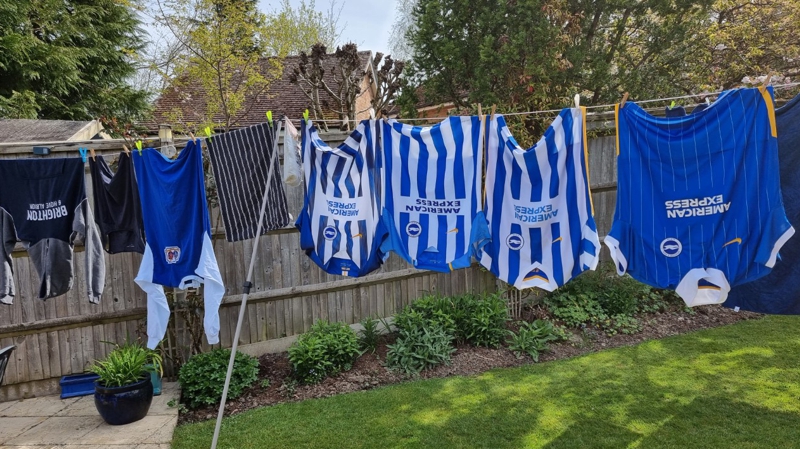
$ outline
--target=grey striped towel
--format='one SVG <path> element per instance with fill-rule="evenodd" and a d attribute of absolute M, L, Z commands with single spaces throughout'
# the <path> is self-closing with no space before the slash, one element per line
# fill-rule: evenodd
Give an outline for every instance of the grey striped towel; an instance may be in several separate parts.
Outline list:
<path fill-rule="evenodd" d="M 278 156 L 272 161 L 274 127 L 267 123 L 260 124 L 214 136 L 207 140 L 215 179 L 219 196 L 219 200 L 227 241 L 232 242 L 254 238 L 256 234 L 261 204 L 271 163 L 272 175 L 262 233 L 287 226 L 291 220 L 280 172 L 280 160 Z"/>

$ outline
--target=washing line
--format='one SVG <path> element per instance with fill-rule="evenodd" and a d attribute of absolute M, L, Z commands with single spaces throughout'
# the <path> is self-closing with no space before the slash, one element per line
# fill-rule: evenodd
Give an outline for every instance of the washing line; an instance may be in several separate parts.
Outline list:
<path fill-rule="evenodd" d="M 630 102 L 639 104 L 643 104 L 668 101 L 693 98 L 717 96 L 725 91 L 717 92 L 704 92 L 696 94 L 636 101 L 628 100 Z M 548 110 L 502 113 L 496 113 L 505 116 L 516 116 L 560 113 L 562 109 L 551 109 Z M 428 118 L 400 118 L 395 120 L 402 121 L 424 121 L 443 120 L 450 117 L 430 117 Z M 359 122 L 362 120 L 338 119 L 331 120 L 312 120 L 317 123 L 336 123 L 340 124 L 346 121 Z M 778 85 L 772 85 L 773 89 L 779 89 L 800 86 L 800 82 L 796 82 Z M 587 106 L 586 110 L 595 109 L 613 108 L 617 103 L 603 105 Z M 587 113 L 587 116 L 596 115 L 601 115 L 613 113 L 613 111 L 605 111 L 601 112 L 595 112 Z M 292 121 L 299 121 L 299 119 L 292 119 Z"/>

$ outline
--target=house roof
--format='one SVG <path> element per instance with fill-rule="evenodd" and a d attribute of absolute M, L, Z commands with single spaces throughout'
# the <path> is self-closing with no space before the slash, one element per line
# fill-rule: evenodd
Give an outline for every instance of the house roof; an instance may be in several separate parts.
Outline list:
<path fill-rule="evenodd" d="M 21 142 L 52 142 L 86 140 L 94 138 L 103 128 L 97 120 L 85 121 L 43 120 L 17 119 L 0 119 L 0 143 Z"/>
<path fill-rule="evenodd" d="M 300 62 L 300 56 L 289 56 L 282 59 L 283 67 L 281 77 L 272 80 L 267 92 L 260 95 L 256 98 L 246 98 L 245 104 L 250 106 L 249 110 L 234 126 L 242 127 L 264 122 L 266 112 L 271 110 L 276 118 L 285 115 L 290 118 L 295 119 L 302 117 L 303 112 L 311 106 L 300 85 L 289 82 L 291 75 Z M 199 85 L 183 85 L 173 84 L 155 101 L 152 119 L 141 124 L 149 130 L 156 133 L 159 124 L 173 124 L 177 111 L 188 122 L 201 122 L 207 105 L 205 90 Z M 324 59 L 325 79 L 332 90 L 336 91 L 337 85 L 333 79 L 336 60 L 332 53 Z M 323 105 L 328 103 L 332 104 L 331 97 L 325 92 L 320 93 L 326 118 L 334 119 L 338 117 L 336 113 Z M 369 66 L 372 56 L 372 51 L 360 51 L 358 54 L 365 70 L 369 70 Z M 265 58 L 260 61 L 263 72 L 267 74 L 272 58 Z M 222 116 L 215 116 L 215 121 L 223 122 Z"/>

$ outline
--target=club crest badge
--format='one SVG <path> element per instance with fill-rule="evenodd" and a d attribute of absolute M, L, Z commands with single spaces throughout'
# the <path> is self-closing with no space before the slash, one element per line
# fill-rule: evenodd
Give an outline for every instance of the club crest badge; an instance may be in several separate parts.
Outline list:
<path fill-rule="evenodd" d="M 327 240 L 334 240 L 338 235 L 338 231 L 336 227 L 331 225 L 327 226 L 323 229 L 323 237 Z"/>
<path fill-rule="evenodd" d="M 422 227 L 419 222 L 414 221 L 412 221 L 407 224 L 406 228 L 406 232 L 409 237 L 415 238 L 420 236 L 422 232 Z"/>
<path fill-rule="evenodd" d="M 179 247 L 175 246 L 165 247 L 164 251 L 167 264 L 173 264 L 177 263 L 180 259 L 181 251 Z"/>
<path fill-rule="evenodd" d="M 682 244 L 678 239 L 674 238 L 665 238 L 661 243 L 660 248 L 663 255 L 670 258 L 677 257 L 682 251 Z"/>

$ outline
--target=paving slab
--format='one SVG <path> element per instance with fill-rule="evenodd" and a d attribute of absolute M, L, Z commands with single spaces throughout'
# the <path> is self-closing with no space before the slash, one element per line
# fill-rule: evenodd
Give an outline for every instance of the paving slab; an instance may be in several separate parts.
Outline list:
<path fill-rule="evenodd" d="M 101 417 L 97 414 L 96 418 L 88 417 L 49 417 L 39 424 L 14 438 L 8 440 L 4 444 L 13 446 L 28 445 L 46 445 L 69 444 L 78 444 L 82 442 L 82 438 L 100 425 L 103 421 Z"/>
<path fill-rule="evenodd" d="M 151 433 L 143 441 L 143 443 L 150 444 L 167 444 L 171 443 L 174 431 L 177 425 L 178 417 L 177 415 L 166 422 L 162 427 Z"/>
<path fill-rule="evenodd" d="M 12 406 L 13 406 L 16 401 L 11 401 L 7 402 L 0 402 L 0 413 Z"/>
<path fill-rule="evenodd" d="M 134 446 L 147 442 L 154 443 L 170 443 L 173 429 L 172 425 L 168 430 L 161 429 L 166 425 L 172 422 L 165 422 L 164 416 L 153 415 L 149 415 L 144 418 L 136 422 L 120 426 L 112 426 L 105 423 L 102 423 L 94 429 L 80 437 L 79 441 L 68 441 L 68 443 L 77 444 L 117 445 L 122 444 Z M 157 434 L 159 440 L 147 441 L 147 439 Z"/>
<path fill-rule="evenodd" d="M 58 412 L 53 416 L 99 416 L 94 401 L 94 395 L 79 398 L 78 400 Z"/>
<path fill-rule="evenodd" d="M 40 397 L 10 402 L 11 406 L 6 408 L 0 412 L 0 416 L 7 417 L 22 417 L 27 416 L 31 417 L 42 416 L 52 416 L 68 407 L 76 402 L 80 398 L 73 398 L 61 399 L 57 396 Z"/>
<path fill-rule="evenodd" d="M 13 439 L 45 421 L 46 417 L 4 417 L 0 422 L 0 445 L 4 444 L 9 440 Z"/>

